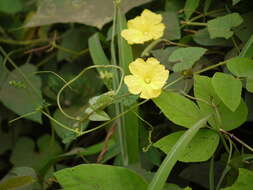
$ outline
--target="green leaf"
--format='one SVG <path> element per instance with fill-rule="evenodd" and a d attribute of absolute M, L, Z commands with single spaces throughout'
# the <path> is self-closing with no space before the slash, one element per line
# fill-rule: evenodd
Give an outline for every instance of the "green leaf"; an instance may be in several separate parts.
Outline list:
<path fill-rule="evenodd" d="M 201 119 L 192 126 L 185 132 L 171 149 L 171 151 L 169 152 L 159 168 L 148 187 L 147 190 L 162 190 L 165 183 L 172 169 L 185 150 L 185 149 L 197 133 L 201 127 L 205 125 L 207 121 L 210 116 L 208 116 Z"/>
<path fill-rule="evenodd" d="M 174 62 L 180 62 L 173 66 L 173 71 L 177 72 L 189 69 L 193 66 L 195 62 L 199 60 L 204 54 L 206 51 L 206 49 L 197 47 L 188 47 L 186 48 L 181 48 L 177 49 L 170 55 L 169 60 L 169 61 Z"/>
<path fill-rule="evenodd" d="M 238 79 L 236 79 L 231 75 L 219 72 L 216 72 L 213 77 L 212 80 L 212 85 L 215 91 L 218 96 L 229 109 L 234 112 L 237 109 L 241 102 L 241 98 L 242 84 L 240 80 Z"/>
<path fill-rule="evenodd" d="M 33 88 L 26 82 L 22 76 L 19 71 L 19 70 L 16 69 L 9 74 L 7 78 L 2 85 L 0 89 L 0 99 L 5 106 L 19 115 L 27 114 L 36 111 L 36 109 L 42 106 L 43 102 L 40 89 L 41 87 L 41 79 L 33 73 L 38 69 L 34 66 L 30 64 L 26 64 L 19 67 L 20 71 L 24 73 L 24 74 L 30 82 L 30 83 L 33 87 Z M 41 123 L 41 114 L 42 113 L 38 112 L 37 113 L 26 117 L 28 119 Z M 35 93 L 34 89 L 35 88 L 37 93 Z"/>
<path fill-rule="evenodd" d="M 212 116 L 208 121 L 211 126 L 216 129 L 217 127 L 221 128 L 225 130 L 231 130 L 236 128 L 246 121 L 248 112 L 247 107 L 243 100 L 241 100 L 241 102 L 238 108 L 233 112 L 229 109 L 227 107 L 221 100 L 216 93 L 212 85 L 211 77 L 195 75 L 194 78 L 194 94 L 196 98 L 198 98 L 197 102 L 199 106 L 202 113 L 203 114 L 212 114 Z M 219 114 L 219 116 L 217 116 L 217 111 Z M 215 105 L 217 110 L 216 112 L 215 107 Z M 218 118 L 220 118 L 220 123 Z"/>
<path fill-rule="evenodd" d="M 165 92 L 165 91 L 157 98 L 153 99 L 154 103 L 158 106 L 166 117 L 173 122 L 178 125 L 189 128 L 190 127 L 199 120 L 202 116 L 199 109 L 196 104 L 183 96 L 177 93 L 171 92 Z"/>
<path fill-rule="evenodd" d="M 30 176 L 16 176 L 18 177 L 14 177 L 7 179 L 2 183 L 0 183 L 0 189 L 3 190 L 16 189 L 21 188 L 25 186 L 29 185 L 35 182 L 34 178 Z"/>
<path fill-rule="evenodd" d="M 164 33 L 164 38 L 171 40 L 177 40 L 181 39 L 181 32 L 179 24 L 179 21 L 176 13 L 175 12 L 171 12 L 167 11 L 163 13 L 162 12 L 163 19 L 162 23 L 163 22 L 166 26 Z"/>
<path fill-rule="evenodd" d="M 246 88 L 248 91 L 253 93 L 253 78 L 247 78 L 246 83 Z"/>
<path fill-rule="evenodd" d="M 247 42 L 250 38 L 253 32 L 253 25 L 250 23 L 252 23 L 253 11 L 248 11 L 250 12 L 247 12 L 243 14 L 241 14 L 241 15 L 243 19 L 243 23 L 239 26 L 234 29 L 235 35 L 241 40 L 243 44 L 247 43 Z"/>
<path fill-rule="evenodd" d="M 22 0 L 10 0 L 12 1 L 5 0 L 1 0 L 0 3 L 0 12 L 6 13 L 9 14 L 14 14 L 19 12 L 23 10 L 23 4 Z"/>
<path fill-rule="evenodd" d="M 96 121 L 103 121 L 110 120 L 109 114 L 108 116 L 105 112 L 102 111 L 102 110 L 112 103 L 114 99 L 113 96 L 114 95 L 110 92 L 108 92 L 101 95 L 93 97 L 89 100 L 89 105 L 84 111 L 85 114 L 89 115 L 89 120 Z"/>
<path fill-rule="evenodd" d="M 58 50 L 57 55 L 57 60 L 60 61 L 65 60 L 63 59 L 68 59 L 72 57 L 80 55 L 80 52 L 86 48 L 87 48 L 87 38 L 85 38 L 83 37 L 88 35 L 88 32 L 80 29 L 75 29 L 75 28 L 69 30 L 63 34 L 63 39 L 60 44 L 61 47 L 66 49 L 69 51 L 65 51 L 61 49 Z"/>
<path fill-rule="evenodd" d="M 0 155 L 4 153 L 6 151 L 12 148 L 12 142 L 13 144 L 12 140 L 12 136 L 11 133 L 8 133 L 4 132 L 1 128 L 0 133 L 0 145 L 1 143 L 0 150 Z"/>
<path fill-rule="evenodd" d="M 94 121 L 106 121 L 110 120 L 110 116 L 105 112 L 101 110 L 97 110 L 99 111 L 95 111 L 89 116 L 89 120 Z M 87 109 L 86 112 L 87 114 L 92 112 L 92 111 L 91 109 Z"/>
<path fill-rule="evenodd" d="M 239 168 L 239 175 L 236 181 L 231 187 L 224 188 L 221 190 L 252 190 L 253 186 L 253 172 L 249 170 L 243 168 Z"/>
<path fill-rule="evenodd" d="M 240 2 L 242 0 L 232 0 L 232 4 L 233 6 Z"/>
<path fill-rule="evenodd" d="M 60 145 L 49 136 L 48 135 L 44 135 L 39 138 L 37 142 L 37 147 L 38 145 L 39 152 L 35 152 L 34 147 L 35 149 L 35 145 L 33 140 L 29 138 L 23 137 L 22 137 L 18 139 L 14 148 L 12 152 L 10 160 L 13 165 L 17 167 L 24 166 L 30 167 L 34 168 L 37 172 L 41 170 L 48 162 L 56 156 L 62 152 Z"/>
<path fill-rule="evenodd" d="M 204 7 L 204 13 L 206 14 L 208 11 L 211 5 L 213 0 L 205 0 Z"/>
<path fill-rule="evenodd" d="M 199 2 L 201 1 L 197 0 L 186 0 L 185 7 L 184 5 L 184 10 L 186 18 L 186 20 L 189 20 L 191 16 L 195 11 L 198 7 L 199 6 Z"/>
<path fill-rule="evenodd" d="M 244 57 L 251 58 L 253 57 L 253 34 L 252 34 L 248 41 L 247 41 L 239 55 L 240 57 Z"/>
<path fill-rule="evenodd" d="M 232 46 L 232 43 L 229 41 L 222 38 L 219 38 L 211 39 L 209 34 L 206 28 L 204 29 L 198 30 L 193 36 L 193 40 L 198 44 L 205 46 Z"/>
<path fill-rule="evenodd" d="M 103 0 L 53 0 L 55 1 L 42 0 L 39 4 L 36 14 L 33 16 L 26 26 L 31 27 L 51 24 L 56 23 L 79 23 L 93 26 L 97 27 L 101 29 L 105 23 L 107 23 L 111 21 L 113 17 L 113 1 L 108 2 Z M 122 8 L 124 13 L 133 8 L 143 4 L 152 1 L 150 0 L 134 0 L 136 1 L 128 0 L 124 0 L 122 3 Z M 98 10 L 98 5 L 103 8 Z"/>
<path fill-rule="evenodd" d="M 207 22 L 207 28 L 210 34 L 211 39 L 216 38 L 224 38 L 228 39 L 229 38 L 233 35 L 233 31 L 231 29 L 240 25 L 243 21 L 242 17 L 237 13 L 232 13 L 227 15 L 219 17 L 218 17 Z"/>
<path fill-rule="evenodd" d="M 33 168 L 27 167 L 16 167 L 14 168 L 13 168 L 7 173 L 1 181 L 2 182 L 4 183 L 6 181 L 13 178 L 22 177 L 28 177 L 32 178 L 33 182 L 29 184 L 28 183 L 23 186 L 21 186 L 17 188 L 14 189 L 17 190 L 31 190 L 40 189 L 41 187 L 41 185 L 39 184 L 37 175 Z M 0 186 L 1 188 L 1 184 Z"/>
<path fill-rule="evenodd" d="M 229 71 L 238 77 L 249 77 L 253 76 L 253 60 L 247 58 L 239 57 L 234 57 L 236 58 L 229 59 L 227 65 Z"/>
<path fill-rule="evenodd" d="M 60 122 L 66 126 L 72 129 L 77 129 L 80 131 L 81 131 L 85 130 L 88 124 L 88 122 L 87 121 L 81 122 L 76 121 L 66 117 L 66 116 L 62 114 L 62 113 L 58 108 L 53 115 L 54 119 Z M 71 131 L 68 130 L 60 126 L 55 122 L 51 120 L 51 124 L 52 126 L 55 130 L 57 134 L 62 140 L 62 142 L 66 144 L 71 142 L 77 138 L 77 134 L 75 132 Z M 72 107 L 66 108 L 64 108 L 64 112 L 74 117 L 80 117 L 81 108 L 73 106 Z"/>
<path fill-rule="evenodd" d="M 166 1 L 165 2 L 165 11 L 177 12 L 182 9 L 184 8 L 184 4 L 185 4 L 184 0 L 168 0 Z"/>
<path fill-rule="evenodd" d="M 172 67 L 173 63 L 168 60 L 168 57 L 172 54 L 174 50 L 178 49 L 178 47 L 166 47 L 168 48 L 160 49 L 156 49 L 151 51 L 152 55 L 157 59 L 158 59 L 161 64 L 165 65 L 166 68 L 171 69 L 172 69 Z"/>
<path fill-rule="evenodd" d="M 96 33 L 90 37 L 88 41 L 89 49 L 90 54 L 94 65 L 110 65 L 110 62 L 106 56 L 99 39 L 99 33 Z M 97 68 L 101 78 L 108 89 L 112 89 L 112 80 L 113 72 L 108 71 L 102 68 Z"/>
<path fill-rule="evenodd" d="M 201 162 L 206 161 L 212 156 L 216 149 L 219 143 L 219 135 L 215 132 L 211 130 L 207 129 L 200 129 L 199 131 L 194 137 L 191 141 L 186 147 L 183 154 L 178 158 L 179 161 L 186 162 Z M 170 134 L 157 141 L 154 145 L 156 147 L 160 149 L 167 154 L 171 151 L 171 149 L 176 143 L 179 139 L 184 133 L 184 131 L 179 131 Z"/>
<path fill-rule="evenodd" d="M 78 190 L 76 189 L 89 190 L 97 189 L 104 190 L 146 190 L 147 185 L 145 181 L 139 176 L 135 173 L 126 168 L 114 166 L 94 164 L 84 164 L 71 168 L 64 169 L 59 171 L 54 174 L 59 182 L 65 190 Z"/>
<path fill-rule="evenodd" d="M 182 91 L 186 93 L 187 93 L 192 89 L 193 85 L 193 79 L 191 78 L 185 78 L 181 80 L 180 80 L 177 82 L 169 86 L 171 87 L 168 87 L 174 91 L 178 91 L 178 92 Z M 180 73 L 173 73 L 169 75 L 168 84 L 180 78 L 181 76 L 182 78 L 182 74 Z"/>

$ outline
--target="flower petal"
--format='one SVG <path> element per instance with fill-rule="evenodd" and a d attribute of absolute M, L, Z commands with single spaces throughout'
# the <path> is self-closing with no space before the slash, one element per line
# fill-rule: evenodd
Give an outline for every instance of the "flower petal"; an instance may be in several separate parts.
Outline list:
<path fill-rule="evenodd" d="M 151 35 L 153 39 L 158 39 L 162 37 L 164 33 L 165 27 L 166 26 L 162 23 L 159 24 L 153 25 L 151 30 L 150 28 L 150 35 Z"/>
<path fill-rule="evenodd" d="M 159 14 L 154 13 L 151 11 L 147 9 L 146 9 L 142 12 L 141 17 L 147 21 L 151 24 L 157 24 L 161 22 L 162 20 L 162 16 Z"/>
<path fill-rule="evenodd" d="M 124 77 L 124 82 L 127 86 L 130 93 L 134 94 L 138 94 L 142 92 L 141 91 L 143 88 L 143 81 L 139 78 L 133 75 L 128 75 Z"/>
<path fill-rule="evenodd" d="M 137 59 L 129 64 L 129 69 L 132 74 L 140 77 L 144 79 L 145 76 L 147 71 L 147 65 L 143 59 L 139 58 L 137 58 Z"/>
<path fill-rule="evenodd" d="M 146 40 L 145 36 L 143 36 L 142 32 L 138 30 L 132 29 L 126 29 L 121 31 L 121 35 L 126 41 L 127 39 L 128 44 L 143 44 Z"/>
<path fill-rule="evenodd" d="M 161 93 L 161 89 L 153 90 L 155 89 L 150 88 L 147 88 L 143 89 L 140 95 L 140 97 L 146 99 L 150 99 L 158 97 Z"/>
<path fill-rule="evenodd" d="M 164 70 L 159 71 L 159 73 L 157 73 L 154 75 L 150 84 L 151 88 L 156 89 L 162 88 L 165 84 L 167 80 L 169 75 L 169 71 L 164 69 Z"/>

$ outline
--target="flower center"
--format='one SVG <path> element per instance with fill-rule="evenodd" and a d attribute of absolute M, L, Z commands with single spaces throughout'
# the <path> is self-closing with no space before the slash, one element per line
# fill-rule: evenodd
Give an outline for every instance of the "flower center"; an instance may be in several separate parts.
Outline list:
<path fill-rule="evenodd" d="M 150 77 L 146 77 L 144 80 L 146 84 L 150 84 L 151 82 L 151 78 Z"/>

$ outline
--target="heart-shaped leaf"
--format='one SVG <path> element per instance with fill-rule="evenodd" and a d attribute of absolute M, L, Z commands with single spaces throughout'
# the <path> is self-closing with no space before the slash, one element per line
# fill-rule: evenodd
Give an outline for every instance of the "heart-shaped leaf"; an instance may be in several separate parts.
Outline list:
<path fill-rule="evenodd" d="M 179 161 L 186 162 L 200 162 L 208 160 L 213 154 L 215 151 L 219 143 L 219 135 L 215 132 L 211 130 L 207 129 L 200 129 L 199 131 L 189 144 L 187 146 L 184 152 L 180 158 L 179 157 Z M 163 152 L 168 153 L 172 150 L 171 149 L 178 140 L 184 133 L 184 131 L 179 131 L 174 133 L 173 133 L 166 136 L 161 139 L 155 143 L 154 142 L 154 146 L 162 150 Z"/>
<path fill-rule="evenodd" d="M 75 167 L 61 170 L 55 173 L 56 178 L 65 190 L 75 190 L 79 189 L 88 190 L 92 189 L 109 190 L 137 190 L 135 189 L 142 190 L 146 190 L 147 184 L 142 177 L 138 176 L 137 174 L 126 168 L 114 166 L 94 164 L 83 164 Z"/>
<path fill-rule="evenodd" d="M 199 60 L 204 54 L 206 51 L 206 49 L 197 47 L 188 47 L 186 48 L 181 48 L 177 49 L 170 55 L 169 60 L 169 61 L 174 62 L 180 62 L 173 66 L 173 71 L 177 72 L 189 69 L 193 66 L 195 62 Z"/>
<path fill-rule="evenodd" d="M 212 85 L 216 93 L 223 102 L 230 110 L 234 112 L 237 109 L 241 102 L 241 98 L 242 84 L 240 80 L 236 79 L 231 75 L 219 72 L 216 72 L 212 79 Z"/>

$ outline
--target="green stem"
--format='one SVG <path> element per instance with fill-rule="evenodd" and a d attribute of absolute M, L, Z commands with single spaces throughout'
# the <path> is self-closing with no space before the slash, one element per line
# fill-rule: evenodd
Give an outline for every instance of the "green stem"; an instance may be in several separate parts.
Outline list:
<path fill-rule="evenodd" d="M 182 76 L 173 81 L 164 86 L 163 89 L 165 89 L 169 87 L 182 80 L 183 78 L 184 80 L 184 76 Z"/>
<path fill-rule="evenodd" d="M 57 124 L 61 127 L 69 131 L 76 133 L 78 135 L 80 135 L 80 132 L 75 130 L 71 128 L 66 126 L 52 117 L 51 115 L 41 110 L 41 114 L 42 113 L 51 120 Z"/>
<path fill-rule="evenodd" d="M 145 48 L 141 54 L 141 57 L 149 56 L 150 51 L 158 44 L 163 41 L 165 40 L 162 39 L 158 39 L 152 42 Z"/>
<path fill-rule="evenodd" d="M 229 136 L 230 138 L 235 140 L 243 146 L 249 150 L 253 152 L 253 148 L 251 147 L 247 144 L 232 134 L 222 129 L 220 129 L 221 132 Z"/>
<path fill-rule="evenodd" d="M 116 90 L 115 93 L 116 94 L 118 94 L 121 87 L 123 83 L 124 73 L 123 69 L 121 67 L 114 65 L 94 65 L 92 66 L 86 67 L 86 68 L 82 70 L 79 74 L 65 84 L 59 91 L 57 95 L 57 103 L 58 107 L 62 114 L 66 116 L 68 118 L 73 120 L 80 121 L 80 119 L 79 117 L 75 117 L 71 116 L 65 112 L 62 108 L 60 101 L 60 98 L 62 93 L 64 89 L 74 82 L 79 78 L 86 72 L 91 69 L 96 68 L 115 68 L 120 70 L 122 75 L 121 78 L 119 85 Z"/>
<path fill-rule="evenodd" d="M 230 166 L 229 166 L 232 155 L 233 149 L 232 143 L 230 139 L 229 140 L 230 143 L 228 144 L 230 145 L 229 148 L 229 153 L 228 158 L 225 169 L 223 171 L 218 183 L 216 187 L 216 190 L 219 190 L 224 178 L 225 178 L 226 175 L 231 168 Z"/>
<path fill-rule="evenodd" d="M 225 62 L 221 62 L 217 64 L 209 66 L 205 68 L 198 71 L 194 72 L 194 74 L 199 74 L 204 72 L 215 68 L 219 66 L 221 66 L 227 64 L 227 61 L 223 61 Z"/>
<path fill-rule="evenodd" d="M 217 10 L 211 11 L 204 14 L 201 14 L 197 16 L 190 19 L 189 21 L 192 22 L 201 18 L 204 17 L 214 14 L 224 11 L 226 9 L 219 9 Z"/>
<path fill-rule="evenodd" d="M 209 190 L 214 190 L 215 186 L 214 188 L 214 155 L 213 155 L 210 162 L 209 177 Z"/>
<path fill-rule="evenodd" d="M 207 26 L 207 23 L 195 22 L 185 21 L 181 21 L 181 24 L 185 25 L 198 26 Z"/>
<path fill-rule="evenodd" d="M 48 42 L 48 40 L 46 39 L 40 39 L 32 40 L 20 41 L 9 39 L 0 38 L 0 43 L 2 43 L 14 45 L 25 45 L 23 46 L 28 45 L 38 44 L 41 43 Z"/>
<path fill-rule="evenodd" d="M 113 121 L 114 121 L 123 116 L 127 113 L 133 110 L 143 104 L 147 102 L 149 100 L 145 100 L 135 105 L 128 109 L 123 112 L 122 112 L 119 114 L 115 116 L 115 117 L 108 121 L 96 127 L 89 130 L 87 130 L 81 133 L 80 136 L 94 131 L 99 129 L 107 125 Z"/>

